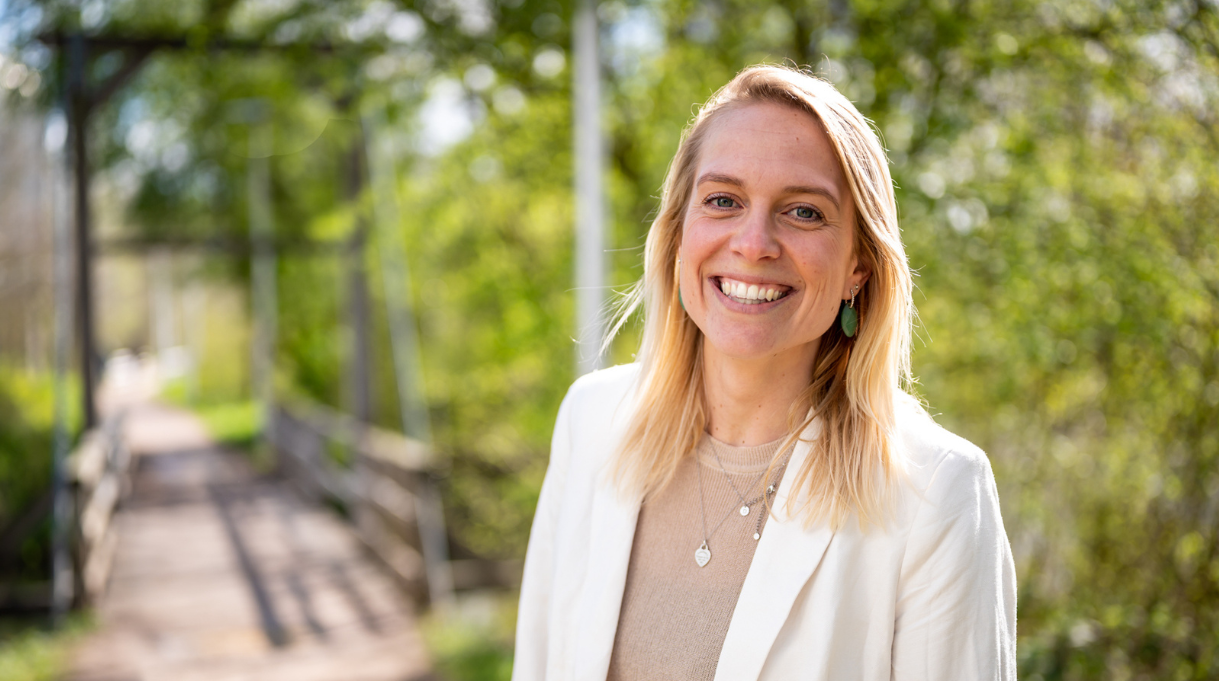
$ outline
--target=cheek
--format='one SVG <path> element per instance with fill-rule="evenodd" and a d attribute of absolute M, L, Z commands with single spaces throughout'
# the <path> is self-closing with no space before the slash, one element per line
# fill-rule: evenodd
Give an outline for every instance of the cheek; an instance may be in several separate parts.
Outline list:
<path fill-rule="evenodd" d="M 697 225 L 687 223 L 688 227 L 683 232 L 683 239 L 679 252 L 682 260 L 679 275 L 681 299 L 686 314 L 700 329 L 704 329 L 709 302 L 708 298 L 715 295 L 704 282 L 702 276 L 709 260 L 715 252 L 715 244 L 709 240 L 707 231 L 698 229 Z"/>
<path fill-rule="evenodd" d="M 711 236 L 707 230 L 699 228 L 697 224 L 689 225 L 683 232 L 682 241 L 679 252 L 682 259 L 681 272 L 683 287 L 697 285 L 700 280 L 703 267 L 707 260 L 715 252 L 715 244 L 710 241 Z"/>
<path fill-rule="evenodd" d="M 687 254 L 682 256 L 681 270 L 679 274 L 680 289 L 683 303 L 687 313 L 697 321 L 701 320 L 707 303 L 706 298 L 707 293 L 704 289 L 700 273 L 700 261 L 692 254 Z"/>
<path fill-rule="evenodd" d="M 792 257 L 808 288 L 808 303 L 812 312 L 818 316 L 837 313 L 839 302 L 837 292 L 839 285 L 845 276 L 843 270 L 831 249 L 819 248 L 809 248 Z"/>

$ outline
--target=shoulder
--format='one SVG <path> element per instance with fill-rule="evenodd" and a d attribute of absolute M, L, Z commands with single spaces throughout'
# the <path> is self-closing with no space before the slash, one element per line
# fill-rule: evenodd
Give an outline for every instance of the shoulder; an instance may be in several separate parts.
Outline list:
<path fill-rule="evenodd" d="M 632 403 L 641 369 L 636 362 L 595 371 L 578 378 L 569 389 L 563 407 L 574 428 L 601 430 L 623 421 Z"/>
<path fill-rule="evenodd" d="M 560 407 L 554 430 L 547 479 L 556 481 L 553 486 L 567 490 L 556 497 L 556 503 L 571 509 L 585 508 L 592 498 L 593 486 L 602 476 L 603 469 L 612 458 L 626 423 L 633 412 L 635 387 L 640 372 L 637 365 L 623 365 L 593 372 L 580 377 L 570 387 Z"/>
<path fill-rule="evenodd" d="M 934 502 L 978 502 L 980 497 L 994 497 L 994 478 L 989 459 L 983 450 L 971 442 L 943 428 L 910 396 L 902 396 L 896 408 L 896 419 L 902 452 L 905 476 L 916 494 Z"/>

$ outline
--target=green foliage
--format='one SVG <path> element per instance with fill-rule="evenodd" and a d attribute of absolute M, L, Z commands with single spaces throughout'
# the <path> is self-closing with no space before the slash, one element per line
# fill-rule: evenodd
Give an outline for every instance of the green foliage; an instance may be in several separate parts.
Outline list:
<path fill-rule="evenodd" d="M 1166 90 L 1164 66 L 1147 57 L 1159 40 L 1181 61 L 1180 72 L 1213 73 L 1213 57 L 1195 53 L 1164 16 L 1144 15 L 1140 34 L 1123 25 L 1136 8 L 1123 15 L 1073 17 L 1074 25 L 1052 25 L 1063 18 L 1014 15 L 1006 44 L 961 46 L 979 56 L 953 65 L 972 86 L 936 96 L 925 115 L 946 130 L 917 144 L 897 172 L 911 261 L 919 270 L 924 344 L 914 356 L 923 391 L 945 424 L 985 447 L 994 463 L 1019 572 L 1022 674 L 1048 679 L 1121 677 L 1204 678 L 1215 673 L 1219 560 L 1214 523 L 1206 518 L 1219 490 L 1219 354 L 1219 265 L 1214 123 Z"/>
<path fill-rule="evenodd" d="M 18 370 L 0 368 L 0 498 L 4 505 L 0 517 L 6 520 L 29 503 L 48 486 L 51 474 L 53 397 L 51 383 L 43 377 L 34 376 Z"/>
<path fill-rule="evenodd" d="M 252 445 L 261 430 L 261 419 L 257 402 L 246 401 L 196 406 L 194 410 L 202 419 L 212 436 L 220 444 L 239 447 L 248 447 Z"/>
<path fill-rule="evenodd" d="M 534 97 L 520 116 L 490 119 L 469 142 L 439 160 L 436 167 L 405 182 L 403 203 L 416 215 L 408 222 L 408 246 L 417 294 L 427 398 L 435 416 L 437 444 L 452 454 L 453 471 L 447 483 L 454 524 L 463 540 L 480 553 L 521 556 L 545 465 L 545 453 L 557 405 L 574 376 L 569 328 L 573 319 L 570 269 L 571 237 L 570 158 L 561 147 L 543 156 L 537 150 L 559 146 L 554 138 L 567 125 L 568 103 L 564 96 Z"/>
<path fill-rule="evenodd" d="M 34 374 L 0 365 L 0 529 L 5 528 L 49 492 L 52 477 L 54 404 L 52 383 L 49 376 Z M 26 579 L 45 579 L 49 573 L 49 522 L 43 522 L 16 547 L 17 560 L 15 577 Z M 69 419 L 69 432 L 75 432 L 74 424 L 79 423 L 79 415 L 72 409 L 67 415 Z M 66 399 L 75 404 L 71 390 Z"/>
<path fill-rule="evenodd" d="M 60 678 L 66 669 L 69 648 L 78 638 L 94 626 L 90 617 L 85 614 L 71 617 L 65 626 L 59 629 L 49 629 L 39 626 L 30 627 L 28 622 L 0 620 L 0 681 L 54 681 Z"/>
<path fill-rule="evenodd" d="M 476 593 L 462 597 L 454 611 L 431 613 L 422 620 L 422 631 L 440 676 L 449 681 L 506 681 L 512 677 L 512 645 L 516 614 L 516 594 L 496 594 Z"/>

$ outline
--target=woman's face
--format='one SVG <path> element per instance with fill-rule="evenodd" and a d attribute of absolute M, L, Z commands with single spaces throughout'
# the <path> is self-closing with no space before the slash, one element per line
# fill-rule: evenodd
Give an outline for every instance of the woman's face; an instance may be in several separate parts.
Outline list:
<path fill-rule="evenodd" d="M 828 138 L 815 118 L 793 108 L 762 102 L 727 111 L 711 123 L 696 170 L 694 189 L 686 209 L 681 248 L 681 290 L 686 311 L 704 334 L 710 352 L 744 360 L 785 357 L 813 362 L 819 338 L 836 322 L 841 300 L 850 299 L 853 286 L 862 286 L 868 275 L 854 252 L 855 209 L 846 180 Z"/>

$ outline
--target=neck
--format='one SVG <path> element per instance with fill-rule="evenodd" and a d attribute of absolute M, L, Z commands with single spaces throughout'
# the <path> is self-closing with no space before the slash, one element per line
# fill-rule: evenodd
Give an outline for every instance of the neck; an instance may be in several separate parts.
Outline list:
<path fill-rule="evenodd" d="M 790 410 L 800 393 L 808 387 L 817 349 L 817 342 L 774 356 L 746 359 L 731 357 L 720 353 L 704 340 L 703 357 L 704 387 L 708 411 L 708 430 L 712 436 L 723 442 L 739 446 L 754 446 L 774 441 L 788 433 Z"/>

